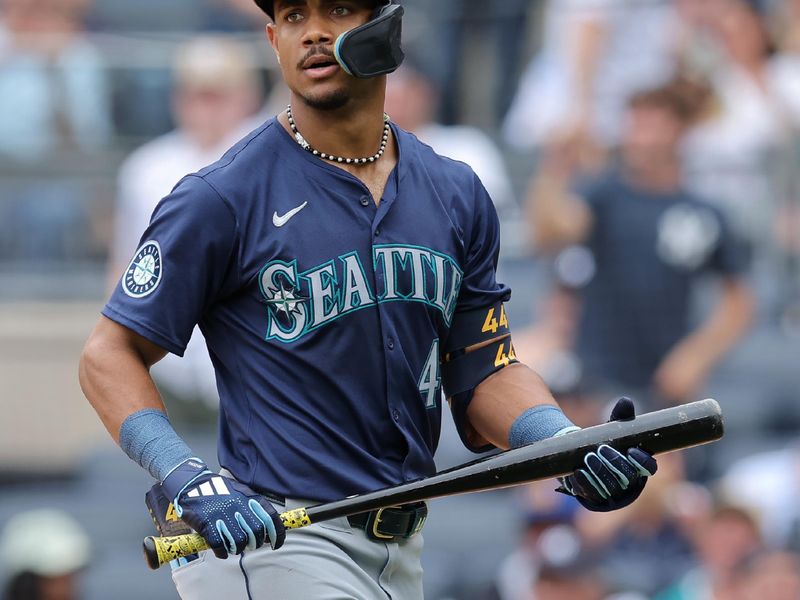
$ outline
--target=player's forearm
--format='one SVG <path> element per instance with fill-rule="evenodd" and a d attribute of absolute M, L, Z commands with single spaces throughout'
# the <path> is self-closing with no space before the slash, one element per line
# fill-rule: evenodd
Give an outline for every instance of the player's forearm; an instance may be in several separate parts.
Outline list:
<path fill-rule="evenodd" d="M 583 202 L 568 190 L 568 176 L 564 171 L 565 167 L 551 163 L 567 159 L 554 157 L 546 160 L 536 177 L 531 183 L 526 204 L 528 221 L 536 250 L 545 252 L 555 250 L 567 245 L 584 241 L 591 228 L 591 213 Z"/>
<path fill-rule="evenodd" d="M 735 279 L 728 279 L 723 284 L 723 289 L 721 297 L 714 310 L 705 323 L 697 330 L 688 336 L 681 344 L 692 348 L 696 353 L 697 358 L 711 369 L 721 358 L 740 338 L 744 334 L 751 322 L 754 310 L 755 302 L 751 291 L 743 281 Z"/>
<path fill-rule="evenodd" d="M 578 23 L 573 46 L 572 60 L 575 88 L 574 104 L 572 109 L 579 118 L 585 117 L 590 111 L 593 104 L 593 99 L 595 84 L 599 61 L 606 38 L 607 28 L 600 18 L 590 18 L 582 20 Z"/>
<path fill-rule="evenodd" d="M 540 377 L 532 370 L 525 365 L 518 363 L 507 366 L 489 377 L 476 388 L 474 396 L 467 411 L 470 424 L 478 435 L 499 448 L 506 449 L 510 448 L 509 435 L 512 427 L 519 417 L 528 410 L 538 405 L 549 405 L 557 407 L 557 403 Z"/>
<path fill-rule="evenodd" d="M 127 417 L 134 413 L 148 408 L 164 411 L 164 406 L 157 389 L 149 373 L 149 364 L 140 351 L 126 342 L 124 336 L 119 334 L 104 317 L 98 324 L 88 340 L 81 355 L 79 367 L 79 378 L 81 387 L 86 397 L 115 441 L 119 441 L 120 427 Z"/>

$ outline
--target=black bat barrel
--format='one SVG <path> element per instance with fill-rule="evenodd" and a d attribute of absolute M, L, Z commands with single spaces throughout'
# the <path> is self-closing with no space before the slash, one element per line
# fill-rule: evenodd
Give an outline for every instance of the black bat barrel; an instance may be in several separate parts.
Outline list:
<path fill-rule="evenodd" d="M 629 421 L 617 421 L 587 428 L 482 459 L 444 471 L 423 479 L 321 505 L 308 507 L 306 511 L 312 523 L 381 508 L 441 497 L 510 486 L 569 474 L 579 466 L 586 453 L 595 450 L 599 445 L 607 444 L 623 452 L 632 447 L 639 447 L 653 454 L 665 453 L 714 441 L 722 437 L 724 430 L 721 408 L 714 399 L 700 401 L 643 414 Z"/>

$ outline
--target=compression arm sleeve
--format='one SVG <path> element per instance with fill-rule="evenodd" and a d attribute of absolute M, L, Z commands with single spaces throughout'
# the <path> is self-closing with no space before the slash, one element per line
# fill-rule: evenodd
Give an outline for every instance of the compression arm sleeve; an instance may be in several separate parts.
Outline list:
<path fill-rule="evenodd" d="M 154 409 L 145 409 L 127 416 L 120 429 L 119 442 L 121 449 L 133 460 L 146 470 L 159 481 L 163 481 L 171 470 L 194 455 L 184 441 L 177 434 L 170 423 L 166 414 L 162 411 Z"/>

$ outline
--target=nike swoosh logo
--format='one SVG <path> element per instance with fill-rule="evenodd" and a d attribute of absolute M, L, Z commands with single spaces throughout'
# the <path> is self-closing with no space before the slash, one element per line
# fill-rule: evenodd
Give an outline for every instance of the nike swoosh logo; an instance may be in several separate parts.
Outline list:
<path fill-rule="evenodd" d="M 280 217 L 277 212 L 274 212 L 272 219 L 274 227 L 282 227 L 294 216 L 302 210 L 307 206 L 308 202 L 304 202 L 303 204 L 289 211 Z"/>

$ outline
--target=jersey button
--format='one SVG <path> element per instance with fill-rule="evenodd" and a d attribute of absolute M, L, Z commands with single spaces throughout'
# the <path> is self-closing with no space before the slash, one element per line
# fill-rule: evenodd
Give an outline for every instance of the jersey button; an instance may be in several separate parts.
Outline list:
<path fill-rule="evenodd" d="M 400 421 L 400 415 L 398 411 L 397 410 L 393 410 L 392 413 L 392 417 L 396 423 Z"/>
<path fill-rule="evenodd" d="M 378 229 L 376 229 L 374 235 L 376 236 L 374 237 L 379 237 L 381 235 L 381 231 L 378 227 Z"/>
<path fill-rule="evenodd" d="M 367 207 L 370 203 L 370 199 L 365 196 L 360 199 L 360 204 L 365 207 Z"/>
<path fill-rule="evenodd" d="M 387 340 L 387 346 L 389 350 L 393 350 L 395 346 L 395 343 L 393 337 L 389 337 Z"/>

